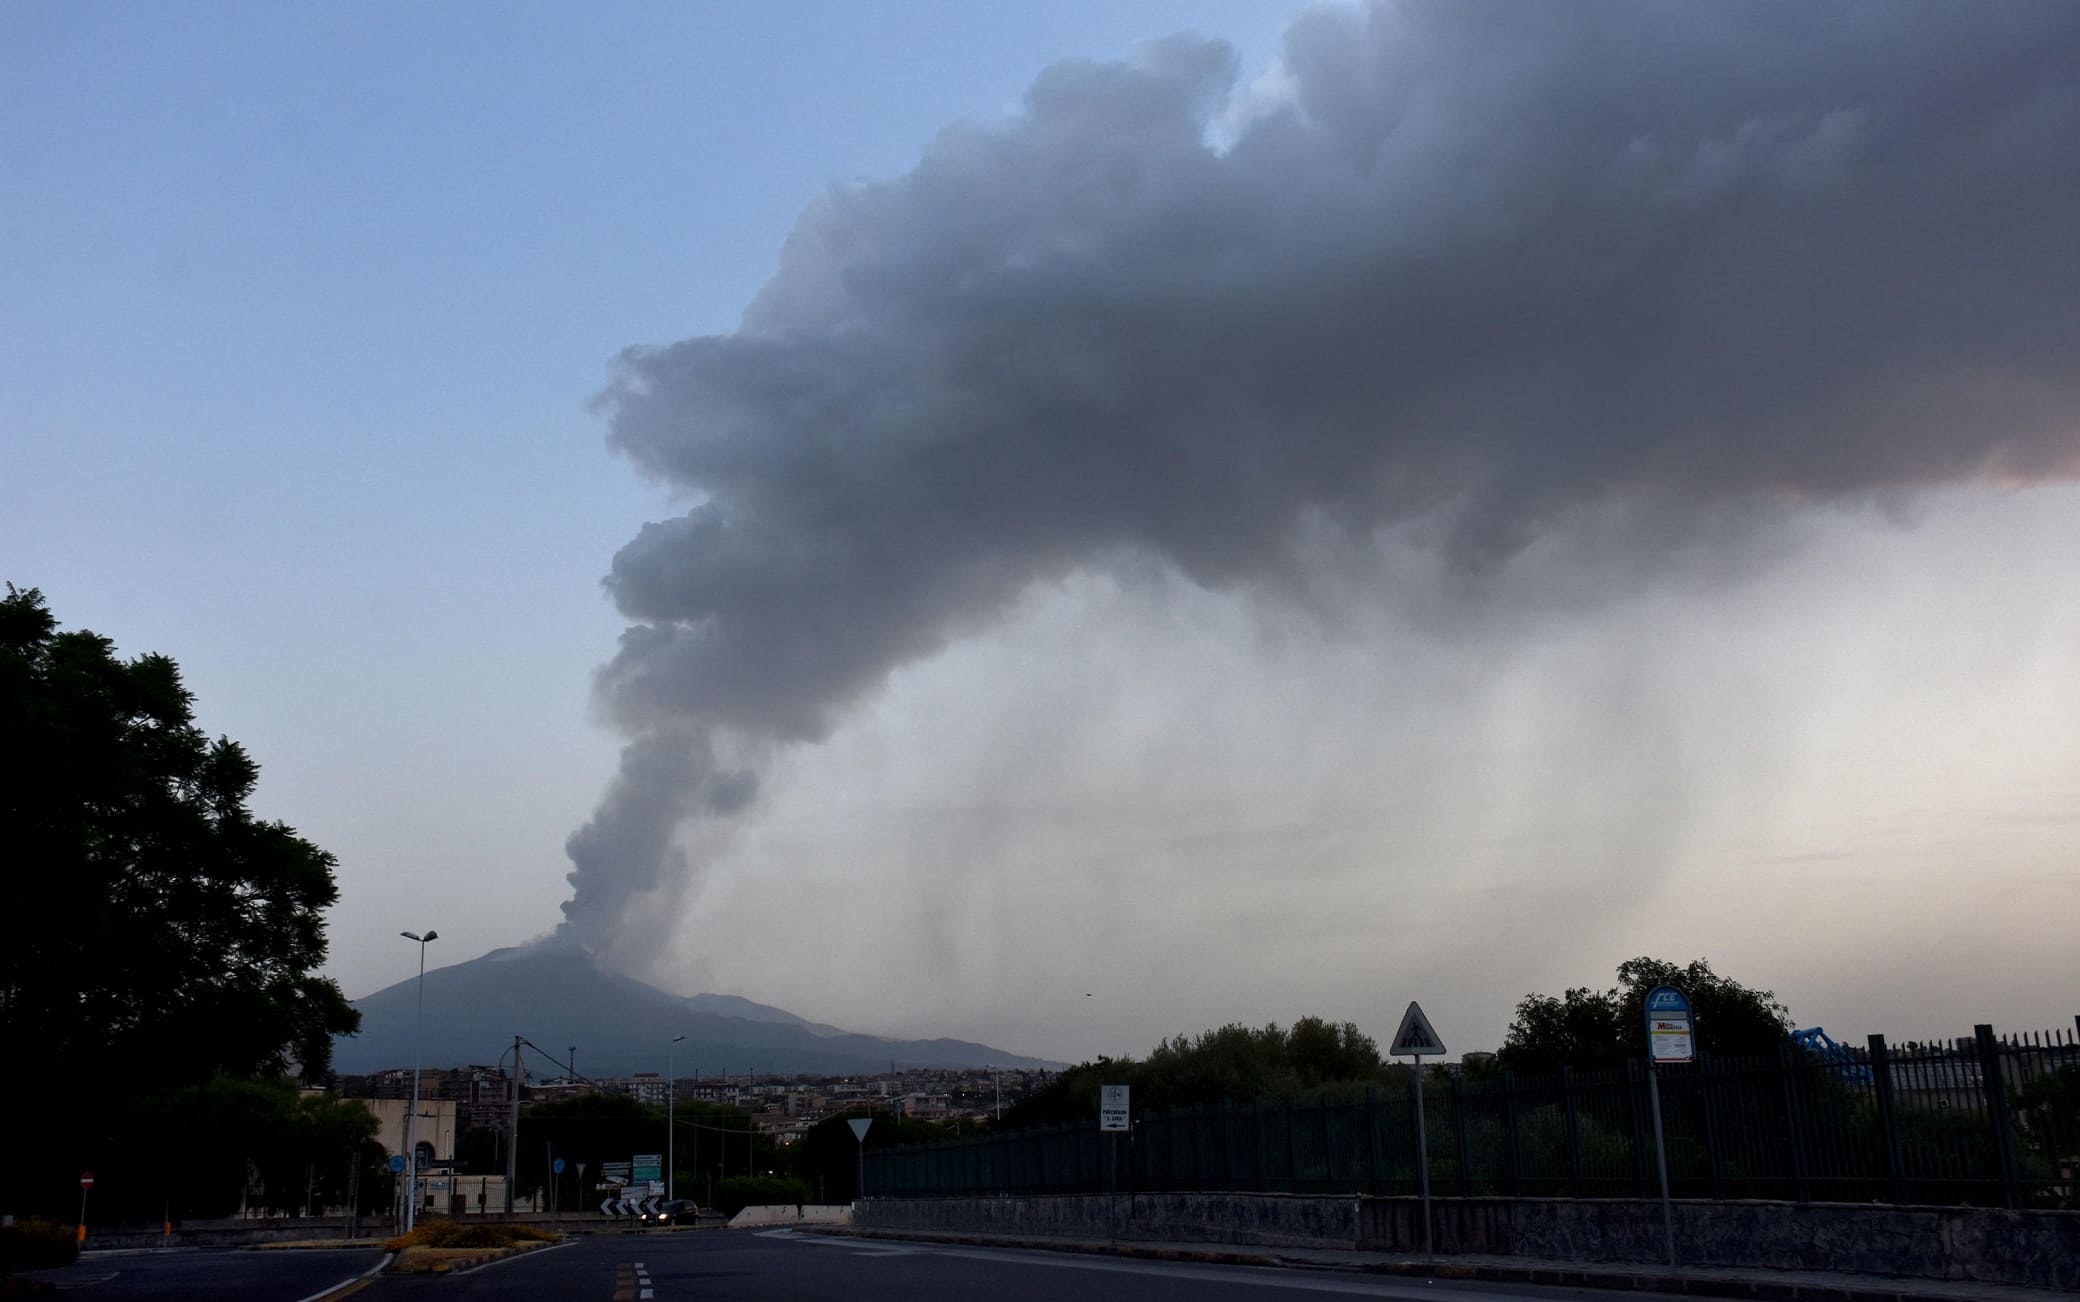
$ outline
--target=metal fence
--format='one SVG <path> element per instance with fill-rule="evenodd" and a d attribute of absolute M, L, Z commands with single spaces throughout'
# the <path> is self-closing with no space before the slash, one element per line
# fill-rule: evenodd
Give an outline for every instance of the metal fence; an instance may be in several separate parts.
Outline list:
<path fill-rule="evenodd" d="M 1671 1190 L 1677 1197 L 2075 1208 L 2080 1154 L 2080 1038 L 2072 1030 L 2001 1037 L 1982 1024 L 1974 1037 L 1940 1045 L 1889 1046 L 1877 1035 L 1865 1047 L 1818 1054 L 1788 1044 L 1772 1059 L 1707 1061 L 1659 1068 Z M 869 1151 L 864 1172 L 868 1196 L 904 1197 L 1103 1192 L 1107 1190 L 1410 1194 L 1417 1188 L 1413 1084 L 1353 1093 L 1193 1107 L 1139 1116 L 1130 1134 L 1101 1135 L 1093 1123 L 1013 1131 L 961 1142 Z M 1424 1101 L 1431 1189 L 1442 1196 L 1647 1197 L 1658 1192 L 1645 1069 L 1634 1063 L 1623 1070 L 1530 1077 L 1426 1073 Z"/>

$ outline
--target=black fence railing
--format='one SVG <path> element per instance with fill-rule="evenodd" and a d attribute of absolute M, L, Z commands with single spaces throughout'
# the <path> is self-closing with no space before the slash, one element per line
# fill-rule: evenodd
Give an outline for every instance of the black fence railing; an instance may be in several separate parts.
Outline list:
<path fill-rule="evenodd" d="M 1877 1035 L 1865 1047 L 1818 1053 L 1790 1045 L 1766 1059 L 1704 1061 L 1659 1069 L 1671 1190 L 1677 1197 L 2073 1208 L 2080 1162 L 2080 1037 L 2071 1031 L 2000 1037 L 1981 1025 L 1974 1037 L 1941 1045 L 1889 1046 Z M 903 1197 L 1102 1192 L 1110 1190 L 1410 1194 L 1418 1187 L 1413 1086 L 1188 1108 L 1139 1116 L 1130 1134 L 1100 1135 L 1094 1123 L 1012 1131 L 949 1144 L 869 1151 L 864 1172 L 869 1197 Z M 1438 1195 L 1575 1197 L 1648 1196 L 1658 1192 L 1645 1068 L 1635 1063 L 1622 1070 L 1529 1077 L 1426 1073 L 1424 1108 L 1431 1188 Z"/>

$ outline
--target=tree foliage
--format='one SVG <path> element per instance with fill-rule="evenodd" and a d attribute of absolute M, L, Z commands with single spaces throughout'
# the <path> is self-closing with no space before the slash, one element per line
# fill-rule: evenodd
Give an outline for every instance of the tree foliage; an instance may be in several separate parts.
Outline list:
<path fill-rule="evenodd" d="M 601 1197 L 597 1184 L 603 1162 L 628 1162 L 637 1154 L 669 1155 L 676 1162 L 675 1191 L 680 1197 L 697 1197 L 711 1179 L 771 1170 L 779 1160 L 773 1140 L 756 1131 L 751 1115 L 738 1107 L 680 1099 L 670 1112 L 677 1130 L 675 1147 L 667 1146 L 667 1109 L 621 1095 L 590 1093 L 529 1107 L 521 1113 L 516 1195 L 526 1196 L 542 1186 L 550 1170 L 551 1154 L 567 1162 L 558 1191 L 567 1206 L 592 1205 Z M 581 1188 L 577 1164 L 586 1166 Z"/>
<path fill-rule="evenodd" d="M 300 1091 L 292 1081 L 217 1077 L 202 1084 L 146 1095 L 123 1114 L 117 1170 L 130 1169 L 128 1180 L 147 1209 L 178 1217 L 224 1217 L 245 1206 L 284 1214 L 345 1204 L 351 1191 L 362 1206 L 387 1207 L 390 1179 L 377 1138 L 377 1118 L 362 1102 Z"/>
<path fill-rule="evenodd" d="M 316 975 L 327 953 L 322 911 L 336 900 L 334 858 L 281 823 L 259 819 L 248 808 L 259 768 L 238 744 L 199 730 L 177 664 L 162 654 L 119 659 L 109 639 L 85 630 L 60 632 L 40 592 L 9 587 L 0 604 L 0 740 L 9 780 L 0 786 L 7 836 L 5 908 L 0 908 L 0 1037 L 37 1070 L 0 1072 L 0 1103 L 11 1117 L 31 1114 L 22 1089 L 37 1088 L 36 1114 L 52 1118 L 0 1176 L 10 1209 L 50 1207 L 89 1162 L 110 1173 L 95 1192 L 121 1202 L 120 1154 L 108 1151 L 128 1100 L 140 1084 L 173 1090 L 227 1077 L 315 1076 L 328 1068 L 332 1036 L 356 1030 L 359 1017 L 332 980 Z M 66 1083 L 54 1105 L 50 1081 Z"/>
<path fill-rule="evenodd" d="M 1259 1028 L 1233 1024 L 1188 1036 L 1181 1034 L 1159 1043 L 1146 1060 L 1101 1058 L 1064 1071 L 1041 1090 L 1008 1111 L 1003 1122 L 1007 1128 L 1095 1119 L 1102 1084 L 1128 1084 L 1137 1109 L 1161 1109 L 1379 1084 L 1401 1070 L 1383 1064 L 1376 1042 L 1351 1022 L 1333 1023 L 1308 1015 L 1287 1028 L 1272 1024 Z"/>
<path fill-rule="evenodd" d="M 1498 1057 L 1503 1068 L 1521 1073 L 1552 1073 L 1563 1067 L 1592 1068 L 1643 1058 L 1647 1052 L 1644 1013 L 1646 995 L 1655 987 L 1670 984 L 1690 998 L 1697 1041 L 1702 1051 L 1721 1058 L 1775 1054 L 1793 1027 L 1789 1012 L 1772 991 L 1751 989 L 1715 972 L 1703 958 L 1684 965 L 1641 956 L 1619 964 L 1617 985 L 1609 989 L 1571 988 L 1559 997 L 1530 993 L 1520 1002 Z"/>
<path fill-rule="evenodd" d="M 788 1151 L 789 1167 L 819 1202 L 848 1203 L 856 1199 L 861 1142 L 855 1138 L 849 1123 L 856 1118 L 869 1118 L 871 1122 L 863 1147 L 870 1151 L 902 1145 L 931 1144 L 959 1138 L 962 1132 L 955 1125 L 871 1110 L 856 1106 L 817 1122 Z M 966 1133 L 971 1137 L 978 1132 L 972 1127 Z"/>

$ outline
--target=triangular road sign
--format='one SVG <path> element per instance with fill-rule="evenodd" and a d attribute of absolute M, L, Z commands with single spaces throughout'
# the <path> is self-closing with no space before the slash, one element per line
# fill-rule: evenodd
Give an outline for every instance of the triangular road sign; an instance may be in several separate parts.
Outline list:
<path fill-rule="evenodd" d="M 848 1121 L 849 1126 L 858 1141 L 862 1143 L 867 1132 L 872 1123 L 872 1118 L 853 1118 Z"/>
<path fill-rule="evenodd" d="M 1390 1056 L 1443 1056 L 1447 1051 L 1442 1041 L 1417 1002 L 1411 1001 L 1405 1013 L 1389 1050 Z"/>

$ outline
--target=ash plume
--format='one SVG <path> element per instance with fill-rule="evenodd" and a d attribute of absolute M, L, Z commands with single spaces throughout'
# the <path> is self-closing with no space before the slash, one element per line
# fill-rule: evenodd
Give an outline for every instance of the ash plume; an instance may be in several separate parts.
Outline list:
<path fill-rule="evenodd" d="M 1324 525 L 1358 540 L 1413 526 L 1461 571 L 1478 575 L 1588 511 L 1636 511 L 1644 550 L 1695 517 L 1979 480 L 2003 484 L 2072 477 L 2080 463 L 2080 7 L 2060 2 L 1976 6 L 1453 3 L 1312 9 L 1291 25 L 1275 79 L 1243 88 L 1232 51 L 1211 39 L 1172 37 L 1125 61 L 1048 67 L 1009 120 L 950 126 L 906 176 L 831 191 L 804 212 L 775 273 L 733 332 L 625 352 L 607 396 L 611 446 L 697 503 L 681 517 L 647 525 L 615 558 L 607 587 L 633 624 L 597 684 L 605 713 L 633 739 L 596 818 L 572 837 L 568 925 L 590 940 L 609 938 L 651 893 L 699 875 L 674 846 L 688 821 L 723 820 L 752 801 L 761 755 L 823 737 L 892 671 L 986 624 L 1032 584 L 1086 568 L 1153 561 L 1202 586 L 1279 588 L 1306 566 L 1298 537 Z"/>

